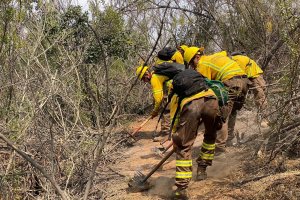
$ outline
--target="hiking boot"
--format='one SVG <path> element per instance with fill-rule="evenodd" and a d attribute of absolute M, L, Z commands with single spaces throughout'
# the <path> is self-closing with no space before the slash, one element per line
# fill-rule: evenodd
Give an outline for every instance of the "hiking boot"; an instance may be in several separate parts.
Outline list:
<path fill-rule="evenodd" d="M 219 156 L 225 153 L 226 153 L 226 148 L 224 147 L 216 147 L 215 150 L 214 156 L 215 154 L 215 156 Z"/>
<path fill-rule="evenodd" d="M 157 132 L 153 133 L 153 142 L 158 142 L 162 141 L 165 137 L 169 135 L 168 132 L 164 131 L 159 131 L 161 132 Z"/>
<path fill-rule="evenodd" d="M 158 142 L 162 141 L 164 137 L 162 136 L 157 136 L 153 138 L 153 142 Z"/>
<path fill-rule="evenodd" d="M 197 171 L 197 175 L 196 180 L 198 181 L 205 180 L 207 178 L 207 174 L 206 169 L 207 166 L 198 166 Z"/>
<path fill-rule="evenodd" d="M 176 200 L 186 200 L 190 199 L 188 197 L 187 190 L 185 189 L 177 188 L 174 192 L 171 198 L 171 199 Z"/>
<path fill-rule="evenodd" d="M 166 140 L 168 136 L 157 136 L 153 138 L 153 142 L 161 142 Z"/>
<path fill-rule="evenodd" d="M 234 142 L 233 144 L 232 140 L 228 140 L 227 142 L 226 140 L 226 147 L 230 147 L 234 146 Z"/>

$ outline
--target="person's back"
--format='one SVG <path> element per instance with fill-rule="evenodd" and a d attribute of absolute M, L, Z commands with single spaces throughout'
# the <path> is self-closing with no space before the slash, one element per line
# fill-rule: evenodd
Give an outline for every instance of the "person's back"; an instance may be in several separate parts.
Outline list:
<path fill-rule="evenodd" d="M 171 80 L 176 74 L 185 69 L 185 66 L 177 63 L 167 62 L 162 63 L 152 67 L 145 67 L 141 66 L 137 68 L 136 74 L 140 76 L 138 77 L 145 82 L 149 82 L 151 84 L 153 97 L 154 101 L 154 107 L 151 116 L 153 118 L 157 116 L 161 108 L 166 104 L 167 100 L 168 93 L 170 89 L 171 85 L 170 84 Z M 170 122 L 169 109 L 165 109 L 165 111 L 162 117 L 161 127 L 161 131 L 157 134 L 153 135 L 153 141 L 155 142 L 161 140 L 161 136 L 163 137 L 169 133 L 170 126 Z"/>
<path fill-rule="evenodd" d="M 263 74 L 263 70 L 260 68 L 256 62 L 247 56 L 245 55 L 234 55 L 233 57 L 232 55 L 232 60 L 236 61 L 239 65 L 245 72 L 246 73 L 248 78 L 256 78 Z"/>
<path fill-rule="evenodd" d="M 211 80 L 216 80 L 223 81 L 228 80 L 235 76 L 243 76 L 247 75 L 245 73 L 236 62 L 230 59 L 225 51 L 224 51 L 209 55 L 202 55 L 196 68 L 198 72 L 206 77 Z"/>
<path fill-rule="evenodd" d="M 266 85 L 265 81 L 263 78 L 263 71 L 254 60 L 253 60 L 247 56 L 239 52 L 236 52 L 232 53 L 232 59 L 238 63 L 242 69 L 246 72 L 247 76 L 251 83 L 251 85 L 254 96 L 255 103 L 258 109 L 259 116 L 260 116 L 263 111 L 266 110 L 268 105 L 265 93 Z M 269 125 L 268 124 L 267 120 L 263 119 L 259 119 L 258 121 L 262 121 L 260 123 L 262 127 L 266 127 Z"/>
<path fill-rule="evenodd" d="M 221 130 L 219 131 L 218 136 L 216 141 L 219 151 L 225 151 L 227 137 L 230 142 L 234 136 L 233 133 L 236 119 L 237 111 L 241 109 L 245 101 L 246 96 L 248 89 L 248 81 L 246 73 L 241 68 L 238 63 L 233 60 L 228 56 L 226 51 L 222 51 L 211 55 L 204 55 L 204 48 L 194 47 L 189 47 L 185 52 L 184 56 L 184 60 L 193 68 L 208 79 L 222 81 L 228 90 L 229 99 L 226 105 L 221 108 L 223 118 L 226 119 L 225 124 Z"/>
<path fill-rule="evenodd" d="M 188 197 L 186 189 L 192 177 L 192 147 L 197 135 L 197 130 L 201 123 L 204 123 L 205 129 L 204 137 L 199 156 L 196 161 L 198 166 L 197 169 L 197 176 L 196 180 L 202 180 L 207 177 L 206 168 L 212 164 L 214 155 L 216 134 L 218 128 L 221 128 L 221 123 L 219 115 L 218 101 L 213 91 L 206 85 L 204 77 L 193 69 L 188 69 L 179 73 L 173 78 L 173 91 L 176 95 L 172 99 L 178 98 L 180 102 L 172 101 L 178 104 L 174 107 L 177 111 L 175 115 L 179 122 L 175 124 L 176 128 L 172 136 L 173 144 L 176 154 L 176 168 L 175 185 L 178 187 L 174 193 L 173 198 L 178 199 L 184 199 Z"/>

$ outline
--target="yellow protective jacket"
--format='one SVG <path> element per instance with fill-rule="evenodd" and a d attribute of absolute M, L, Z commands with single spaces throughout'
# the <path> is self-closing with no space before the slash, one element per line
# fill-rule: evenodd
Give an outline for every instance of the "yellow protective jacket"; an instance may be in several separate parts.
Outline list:
<path fill-rule="evenodd" d="M 176 117 L 173 127 L 172 132 L 174 132 L 176 131 L 176 127 L 179 121 L 181 111 L 184 106 L 185 105 L 192 101 L 196 99 L 198 99 L 209 96 L 214 96 L 217 98 L 213 90 L 209 89 L 204 91 L 203 91 L 189 97 L 184 98 L 181 102 L 180 106 L 180 110 Z M 178 105 L 178 101 L 179 99 L 177 95 L 175 94 L 174 94 L 171 100 L 170 105 L 170 117 L 171 123 L 175 116 L 174 116 L 176 112 Z"/>
<path fill-rule="evenodd" d="M 238 63 L 228 57 L 226 51 L 222 51 L 211 55 L 202 55 L 196 68 L 197 71 L 201 74 L 207 78 L 211 80 L 215 80 L 224 81 L 229 79 L 235 76 L 242 76 L 247 74 L 241 68 Z"/>
<path fill-rule="evenodd" d="M 150 82 L 152 87 L 152 91 L 154 100 L 154 107 L 153 112 L 158 112 L 160 108 L 163 99 L 164 93 L 164 84 L 167 84 L 167 87 L 171 87 L 168 85 L 166 81 L 171 80 L 166 76 L 160 75 L 153 73 Z"/>
<path fill-rule="evenodd" d="M 263 71 L 258 65 L 255 61 L 246 56 L 242 55 L 235 55 L 237 56 L 232 56 L 232 59 L 237 62 L 240 66 L 246 73 L 248 78 L 256 78 L 262 74 L 263 72 Z"/>

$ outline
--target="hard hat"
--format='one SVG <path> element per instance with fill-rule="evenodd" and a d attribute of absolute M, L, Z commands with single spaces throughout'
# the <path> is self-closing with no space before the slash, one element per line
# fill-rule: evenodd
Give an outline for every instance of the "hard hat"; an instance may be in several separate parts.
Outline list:
<path fill-rule="evenodd" d="M 136 73 L 136 74 L 141 81 L 145 73 L 148 69 L 150 67 L 146 66 L 139 66 L 138 68 L 137 66 Z"/>
<path fill-rule="evenodd" d="M 197 47 L 193 46 L 194 47 L 190 47 L 185 50 L 184 55 L 184 61 L 188 64 L 189 64 L 191 60 L 198 52 L 201 53 L 204 51 L 204 47 L 199 47 L 201 48 Z"/>
<path fill-rule="evenodd" d="M 188 48 L 190 48 L 186 45 L 181 45 L 180 48 L 184 51 Z"/>
<path fill-rule="evenodd" d="M 183 57 L 181 53 L 179 52 L 181 51 L 176 51 L 176 53 L 172 56 L 171 60 L 177 62 L 175 63 L 184 64 Z"/>

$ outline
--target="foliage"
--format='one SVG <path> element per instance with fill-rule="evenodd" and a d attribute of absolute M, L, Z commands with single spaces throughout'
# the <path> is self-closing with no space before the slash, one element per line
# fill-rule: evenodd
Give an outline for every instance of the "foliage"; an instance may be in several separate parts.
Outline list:
<path fill-rule="evenodd" d="M 34 1 L 22 0 L 18 1 L 6 0 L 0 2 L 0 62 L 1 70 L 0 111 L 1 145 L 4 149 L 1 157 L 0 192 L 8 199 L 25 199 L 32 195 L 42 199 L 69 198 L 81 199 L 90 190 L 87 183 L 92 182 L 99 162 L 104 166 L 114 160 L 109 152 L 115 151 L 117 126 L 138 113 L 147 113 L 152 101 L 152 96 L 149 87 L 140 82 L 129 92 L 131 85 L 135 84 L 134 67 L 146 60 L 150 51 L 154 48 L 149 63 L 153 63 L 157 51 L 165 46 L 176 46 L 180 44 L 195 45 L 203 45 L 208 53 L 226 49 L 230 52 L 236 50 L 244 50 L 254 59 L 265 65 L 264 76 L 269 84 L 267 93 L 270 107 L 267 113 L 273 129 L 263 139 L 269 141 L 268 148 L 273 156 L 292 145 L 298 144 L 298 140 L 294 138 L 299 128 L 298 122 L 299 108 L 299 52 L 300 48 L 299 33 L 299 2 L 291 0 L 287 1 L 279 0 L 272 2 L 263 0 L 239 1 L 224 0 L 204 1 L 187 1 L 180 0 L 170 1 L 110 1 L 108 5 L 96 0 L 90 2 L 90 11 L 84 12 L 80 6 L 69 5 L 66 1 Z M 25 157 L 13 150 L 5 138 L 14 144 L 15 148 L 25 153 Z M 160 30 L 162 34 L 155 46 Z M 36 165 L 30 162 L 30 157 L 34 161 Z M 101 179 L 95 179 L 96 184 Z"/>

